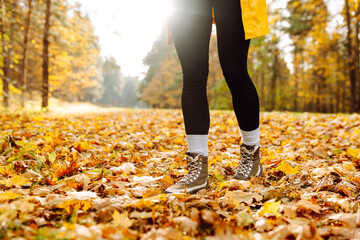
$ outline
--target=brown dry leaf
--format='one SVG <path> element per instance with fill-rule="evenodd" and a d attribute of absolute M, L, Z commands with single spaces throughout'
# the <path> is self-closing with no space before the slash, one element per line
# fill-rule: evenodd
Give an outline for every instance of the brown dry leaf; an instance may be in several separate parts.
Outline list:
<path fill-rule="evenodd" d="M 219 187 L 223 187 L 223 189 L 236 190 L 248 191 L 249 190 L 254 187 L 250 181 L 238 180 L 232 180 L 230 181 L 224 182 L 219 184 Z"/>
<path fill-rule="evenodd" d="M 335 196 L 331 196 L 325 199 L 325 200 L 331 207 L 335 209 L 335 208 L 339 208 L 343 210 L 345 212 L 350 212 L 352 210 L 351 201 L 348 199 L 333 197 Z"/>
<path fill-rule="evenodd" d="M 292 224 L 288 225 L 283 225 L 279 226 L 270 232 L 269 232 L 268 236 L 272 239 L 286 239 L 291 236 L 295 237 L 295 239 L 314 239 L 318 240 L 322 239 L 322 238 L 313 226 L 309 225 L 301 225 Z"/>
<path fill-rule="evenodd" d="M 226 233 L 219 232 L 221 233 L 217 233 L 213 236 L 211 236 L 205 237 L 205 240 L 224 240 L 222 239 L 231 240 L 239 240 L 244 239 L 236 234 L 233 234 L 229 231 L 224 232 Z M 243 234 L 241 235 L 245 235 L 245 236 L 247 235 Z"/>
<path fill-rule="evenodd" d="M 238 191 L 227 191 L 225 195 L 230 201 L 233 201 L 238 204 L 237 205 L 242 202 L 243 202 L 249 205 L 253 203 L 253 201 L 257 201 L 256 202 L 263 200 L 263 196 L 258 193 L 244 192 L 240 190 L 236 190 Z"/>
<path fill-rule="evenodd" d="M 136 211 L 132 211 L 129 216 L 129 218 L 134 218 L 149 219 L 153 217 L 157 218 L 160 214 L 158 212 L 152 213 L 154 212 L 143 212 L 145 211 L 140 212 Z"/>
<path fill-rule="evenodd" d="M 135 174 L 136 172 L 136 166 L 135 168 L 134 164 L 130 163 L 123 163 L 122 165 L 118 167 L 114 167 L 109 170 L 116 173 L 132 174 Z"/>
<path fill-rule="evenodd" d="M 319 146 L 315 147 L 315 148 L 310 150 L 311 152 L 311 153 L 320 158 L 324 158 L 328 157 L 328 153 L 325 150 L 325 149 Z"/>
<path fill-rule="evenodd" d="M 269 221 L 265 218 L 261 217 L 262 218 L 258 218 L 255 224 L 255 227 L 256 231 L 261 232 L 266 232 L 271 230 L 274 228 L 266 221 Z"/>
<path fill-rule="evenodd" d="M 204 209 L 200 211 L 200 215 L 202 220 L 206 223 L 209 224 L 213 224 L 220 219 L 216 212 L 210 210 Z"/>
<path fill-rule="evenodd" d="M 162 228 L 157 230 L 154 228 L 153 228 L 148 232 L 141 237 L 141 240 L 181 240 L 182 238 L 180 233 L 173 228 L 172 227 L 168 227 L 166 228 Z"/>
<path fill-rule="evenodd" d="M 184 231 L 188 233 L 194 233 L 197 231 L 198 223 L 189 218 L 185 216 L 180 216 L 172 219 L 172 220 L 181 231 Z"/>
<path fill-rule="evenodd" d="M 292 219 L 296 217 L 297 215 L 297 207 L 290 205 L 283 205 L 282 204 L 281 209 L 283 213 L 284 217 Z"/>
<path fill-rule="evenodd" d="M 328 219 L 331 220 L 335 221 L 339 221 L 345 224 L 347 227 L 352 228 L 356 228 L 358 224 L 357 223 L 357 214 L 345 213 L 333 213 L 335 214 L 331 214 Z"/>
<path fill-rule="evenodd" d="M 309 210 L 319 214 L 321 209 L 323 209 L 318 205 L 314 204 L 309 201 L 305 200 L 301 200 L 297 202 L 293 205 L 295 206 L 300 210 Z"/>

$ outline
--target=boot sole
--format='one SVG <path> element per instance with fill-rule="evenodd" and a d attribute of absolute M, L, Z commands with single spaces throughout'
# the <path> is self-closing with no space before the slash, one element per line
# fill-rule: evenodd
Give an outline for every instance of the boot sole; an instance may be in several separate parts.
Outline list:
<path fill-rule="evenodd" d="M 190 191 L 186 193 L 193 194 L 194 194 L 199 191 L 203 189 L 210 189 L 209 179 L 208 177 L 206 186 L 198 189 L 195 189 L 191 191 Z"/>
<path fill-rule="evenodd" d="M 243 181 L 251 180 L 249 179 L 253 176 L 256 176 L 263 177 L 263 168 L 261 164 L 260 165 L 260 173 L 255 175 L 251 175 L 248 179 L 242 179 L 234 178 L 234 177 L 230 179 L 230 181 L 233 180 L 245 180 Z"/>
<path fill-rule="evenodd" d="M 194 194 L 200 190 L 208 188 L 209 190 L 210 188 L 209 177 L 207 180 L 206 186 L 191 190 L 192 191 L 187 191 L 186 189 L 186 193 L 193 194 Z M 185 188 L 184 190 L 180 190 L 175 192 L 172 192 L 164 191 L 164 193 L 169 194 L 178 194 L 185 193 Z"/>

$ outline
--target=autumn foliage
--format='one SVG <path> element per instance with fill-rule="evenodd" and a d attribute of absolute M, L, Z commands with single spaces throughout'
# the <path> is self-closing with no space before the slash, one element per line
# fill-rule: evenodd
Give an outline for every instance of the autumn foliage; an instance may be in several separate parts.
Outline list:
<path fill-rule="evenodd" d="M 19 237 L 30 239 L 246 239 L 354 239 L 359 236 L 360 216 L 359 201 L 360 179 L 360 115 L 341 115 L 280 112 L 261 112 L 261 156 L 265 171 L 264 178 L 255 177 L 248 181 L 229 181 L 239 161 L 239 145 L 241 141 L 235 115 L 230 111 L 212 111 L 209 138 L 209 169 L 211 188 L 192 195 L 185 194 L 165 195 L 163 191 L 186 173 L 185 151 L 186 147 L 181 110 L 118 110 L 109 112 L 85 114 L 1 114 L 0 119 L 0 203 L 1 238 L 8 239 Z"/>

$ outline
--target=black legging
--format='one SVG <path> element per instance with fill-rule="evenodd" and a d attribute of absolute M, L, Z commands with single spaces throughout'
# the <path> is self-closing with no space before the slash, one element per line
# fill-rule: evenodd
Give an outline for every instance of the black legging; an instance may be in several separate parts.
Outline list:
<path fill-rule="evenodd" d="M 259 127 L 259 98 L 255 87 L 247 72 L 247 58 L 250 41 L 245 39 L 241 13 L 240 0 L 175 0 L 175 8 L 174 12 L 169 19 L 169 26 L 172 30 L 175 46 L 181 65 L 183 72 L 183 85 L 181 101 L 186 134 L 208 134 L 210 122 L 209 110 L 206 89 L 208 73 L 209 51 L 209 46 L 212 24 L 212 6 L 214 6 L 214 12 L 216 24 L 219 59 L 225 79 L 232 95 L 233 105 L 240 129 L 246 131 L 254 130 Z"/>

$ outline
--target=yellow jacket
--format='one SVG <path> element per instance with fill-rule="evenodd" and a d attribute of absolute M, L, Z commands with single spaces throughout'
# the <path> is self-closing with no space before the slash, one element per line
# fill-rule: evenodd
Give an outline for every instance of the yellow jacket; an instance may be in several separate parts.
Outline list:
<path fill-rule="evenodd" d="M 266 0 L 240 0 L 241 7 L 242 11 L 242 17 L 244 28 L 245 35 L 245 39 L 249 39 L 265 35 L 269 33 L 269 29 L 268 20 Z M 172 43 L 172 38 L 171 29 L 168 29 L 169 35 L 169 43 Z M 214 18 L 213 21 L 214 23 Z"/>

